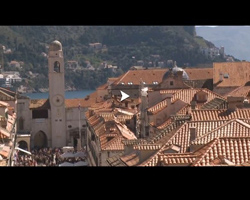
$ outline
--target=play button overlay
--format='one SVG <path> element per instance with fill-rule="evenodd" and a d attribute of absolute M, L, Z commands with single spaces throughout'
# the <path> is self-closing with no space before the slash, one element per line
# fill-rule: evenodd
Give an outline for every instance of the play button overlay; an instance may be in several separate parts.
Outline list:
<path fill-rule="evenodd" d="M 129 97 L 129 95 L 120 90 L 122 97 L 121 96 L 121 101 L 122 101 Z"/>

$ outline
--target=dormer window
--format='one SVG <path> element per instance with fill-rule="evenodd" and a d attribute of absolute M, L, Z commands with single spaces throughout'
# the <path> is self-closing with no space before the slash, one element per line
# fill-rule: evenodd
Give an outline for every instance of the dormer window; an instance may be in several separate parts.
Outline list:
<path fill-rule="evenodd" d="M 119 83 L 122 85 L 124 85 L 124 82 Z"/>
<path fill-rule="evenodd" d="M 132 82 L 128 82 L 128 85 L 132 85 L 133 83 Z"/>
<path fill-rule="evenodd" d="M 157 81 L 153 81 L 153 84 L 158 84 L 158 82 Z"/>
<path fill-rule="evenodd" d="M 224 78 L 229 78 L 229 74 L 227 73 L 225 73 L 224 76 Z"/>
<path fill-rule="evenodd" d="M 143 84 L 145 84 L 147 83 L 143 81 Z"/>

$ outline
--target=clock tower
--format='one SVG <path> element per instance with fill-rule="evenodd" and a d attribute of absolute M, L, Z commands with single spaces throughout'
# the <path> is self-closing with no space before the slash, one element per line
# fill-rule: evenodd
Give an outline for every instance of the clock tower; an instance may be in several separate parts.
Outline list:
<path fill-rule="evenodd" d="M 51 124 L 52 148 L 57 147 L 61 147 L 66 146 L 66 131 L 65 108 L 65 91 L 64 68 L 64 60 L 63 56 L 62 45 L 59 41 L 55 40 L 49 45 L 48 62 L 48 66 L 49 70 L 48 74 L 49 78 L 49 99 L 51 111 L 50 116 L 51 114 Z"/>

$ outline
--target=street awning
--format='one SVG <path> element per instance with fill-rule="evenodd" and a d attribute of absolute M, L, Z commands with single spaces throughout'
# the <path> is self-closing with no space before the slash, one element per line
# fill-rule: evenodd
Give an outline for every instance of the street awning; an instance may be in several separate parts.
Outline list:
<path fill-rule="evenodd" d="M 32 155 L 31 152 L 25 150 L 18 147 L 15 147 L 16 150 L 19 150 L 30 155 Z"/>

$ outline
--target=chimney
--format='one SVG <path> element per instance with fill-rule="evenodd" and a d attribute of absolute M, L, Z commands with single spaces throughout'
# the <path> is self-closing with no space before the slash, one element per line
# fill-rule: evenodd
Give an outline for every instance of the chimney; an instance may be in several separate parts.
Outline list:
<path fill-rule="evenodd" d="M 197 135 L 196 127 L 193 125 L 192 124 L 189 128 L 190 132 L 190 142 L 194 141 L 196 139 Z"/>
<path fill-rule="evenodd" d="M 190 103 L 191 105 L 191 109 L 194 110 L 196 109 L 197 103 L 196 101 L 192 101 Z"/>
<path fill-rule="evenodd" d="M 249 100 L 248 99 L 244 99 L 243 103 L 244 107 L 245 108 L 249 108 L 250 107 Z"/>
<path fill-rule="evenodd" d="M 222 82 L 223 80 L 223 73 L 220 73 L 219 76 L 219 82 Z"/>
<path fill-rule="evenodd" d="M 166 94 L 167 105 L 169 105 L 167 106 L 171 105 L 171 99 L 173 95 L 171 93 L 167 93 L 169 94 Z"/>
<path fill-rule="evenodd" d="M 227 96 L 228 108 L 229 111 L 234 111 L 238 108 L 243 108 L 244 105 L 243 100 L 244 102 L 244 98 L 243 96 L 241 97 Z"/>

